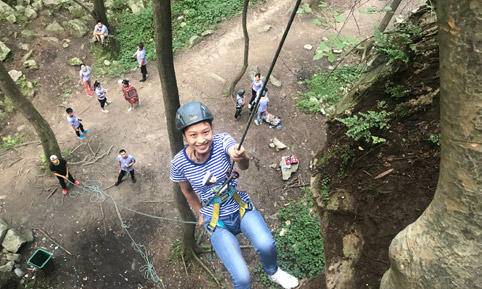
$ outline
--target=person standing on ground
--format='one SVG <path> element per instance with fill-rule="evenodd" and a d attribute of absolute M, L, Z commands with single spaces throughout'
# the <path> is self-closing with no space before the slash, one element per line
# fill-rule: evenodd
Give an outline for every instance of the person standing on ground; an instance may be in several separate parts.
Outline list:
<path fill-rule="evenodd" d="M 263 82 L 261 78 L 261 74 L 259 72 L 255 74 L 255 78 L 252 83 L 252 93 L 248 108 L 251 112 L 253 110 L 253 106 L 258 95 L 263 85 Z"/>
<path fill-rule="evenodd" d="M 122 79 L 122 90 L 124 97 L 129 104 L 128 112 L 129 112 L 139 105 L 139 99 L 136 88 L 130 84 L 129 80 L 124 79 L 123 81 Z"/>
<path fill-rule="evenodd" d="M 96 94 L 101 107 L 101 111 L 105 113 L 106 113 L 110 112 L 104 108 L 106 103 L 108 104 L 112 103 L 107 99 L 106 95 L 106 91 L 103 87 L 100 82 L 96 81 L 94 83 L 94 90 Z"/>
<path fill-rule="evenodd" d="M 121 183 L 123 178 L 128 171 L 130 175 L 133 183 L 136 183 L 136 180 L 133 166 L 136 162 L 135 158 L 131 155 L 127 153 L 125 149 L 120 149 L 118 157 L 117 155 L 117 160 L 119 164 L 120 169 L 117 181 L 116 180 L 115 186 L 117 186 Z"/>
<path fill-rule="evenodd" d="M 235 116 L 234 114 L 235 119 L 238 119 L 240 116 L 245 103 L 244 97 L 245 93 L 245 89 L 241 89 L 237 91 L 236 96 L 236 109 Z"/>
<path fill-rule="evenodd" d="M 94 93 L 92 88 L 91 81 L 91 77 L 92 71 L 91 67 L 84 64 L 81 64 L 81 68 L 79 72 L 80 80 L 80 84 L 83 85 L 84 90 L 88 96 L 93 96 Z"/>
<path fill-rule="evenodd" d="M 267 86 L 262 94 L 261 92 L 261 97 L 259 101 L 259 104 L 255 122 L 256 125 L 260 125 L 265 118 L 268 110 L 269 99 L 268 96 L 268 90 Z"/>
<path fill-rule="evenodd" d="M 280 285 L 285 289 L 294 288 L 299 284 L 298 279 L 278 267 L 275 243 L 271 232 L 260 213 L 253 205 L 247 193 L 237 189 L 237 178 L 234 173 L 232 178 L 227 179 L 230 172 L 231 162 L 237 162 L 239 170 L 246 170 L 249 166 L 249 158 L 243 146 L 239 148 L 235 141 L 228 133 L 214 134 L 212 123 L 214 117 L 206 106 L 200 102 L 190 101 L 179 108 L 176 113 L 176 126 L 182 133 L 187 146 L 175 155 L 171 162 L 170 179 L 178 183 L 182 192 L 198 219 L 198 225 L 203 225 L 208 234 L 214 250 L 230 274 L 234 289 L 251 289 L 251 283 L 249 269 L 242 255 L 236 235 L 242 232 L 252 244 L 259 256 L 264 270 L 272 281 Z"/>
<path fill-rule="evenodd" d="M 144 43 L 142 42 L 140 42 L 137 50 L 133 55 L 133 57 L 137 59 L 137 62 L 141 72 L 142 77 L 140 81 L 141 82 L 147 81 L 146 80 L 148 76 L 146 65 L 147 63 L 146 55 L 146 51 L 144 47 Z"/>
<path fill-rule="evenodd" d="M 67 115 L 68 113 L 67 120 L 74 130 L 78 138 L 82 140 L 86 138 L 85 134 L 89 132 L 88 130 L 84 130 L 84 128 L 81 122 L 82 120 L 77 117 L 74 112 L 72 108 L 67 108 L 66 111 Z"/>
<path fill-rule="evenodd" d="M 108 30 L 106 25 L 103 24 L 101 20 L 98 20 L 96 25 L 95 25 L 93 33 L 94 41 L 97 41 L 100 42 L 103 46 L 105 38 L 107 38 L 108 34 Z"/>
<path fill-rule="evenodd" d="M 59 158 L 55 155 L 51 155 L 50 158 L 50 166 L 49 164 L 50 169 L 57 178 L 62 188 L 62 192 L 64 196 L 68 194 L 68 190 L 67 186 L 66 181 L 68 181 L 76 186 L 80 186 L 80 182 L 77 180 L 75 180 L 68 170 L 67 163 L 63 158 Z"/>

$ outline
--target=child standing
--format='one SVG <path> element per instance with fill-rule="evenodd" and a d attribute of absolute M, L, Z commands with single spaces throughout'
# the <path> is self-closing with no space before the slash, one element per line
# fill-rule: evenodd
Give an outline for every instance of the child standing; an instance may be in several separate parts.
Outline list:
<path fill-rule="evenodd" d="M 83 85 L 84 90 L 88 96 L 93 96 L 94 93 L 92 87 L 91 82 L 91 78 L 92 70 L 89 66 L 82 64 L 79 72 L 80 80 L 80 84 Z"/>
<path fill-rule="evenodd" d="M 241 89 L 237 91 L 236 96 L 236 111 L 234 116 L 236 120 L 237 119 L 239 118 L 242 112 L 242 108 L 243 108 L 245 103 L 244 98 L 245 90 L 243 89 Z"/>
<path fill-rule="evenodd" d="M 136 183 L 136 178 L 135 178 L 133 165 L 134 165 L 136 161 L 134 157 L 132 155 L 128 154 L 127 153 L 125 149 L 120 149 L 118 157 L 117 155 L 117 160 L 119 163 L 120 170 L 117 181 L 116 180 L 115 186 L 117 186 L 122 182 L 122 178 L 124 177 L 128 171 L 130 175 L 133 183 Z"/>
<path fill-rule="evenodd" d="M 139 98 L 136 89 L 130 84 L 128 79 L 127 81 L 126 79 L 122 81 L 122 90 L 124 97 L 129 104 L 128 112 L 129 112 L 137 106 L 138 106 L 139 102 Z"/>
<path fill-rule="evenodd" d="M 252 94 L 248 107 L 249 108 L 251 112 L 252 111 L 254 103 L 263 85 L 263 82 L 261 78 L 261 74 L 260 73 L 256 73 L 255 76 L 255 78 L 252 83 Z"/>
<path fill-rule="evenodd" d="M 105 113 L 106 113 L 110 112 L 104 108 L 105 104 L 110 104 L 111 102 L 107 100 L 106 93 L 106 91 L 100 83 L 101 82 L 95 81 L 94 84 L 94 90 L 96 94 L 101 107 L 101 111 Z"/>
<path fill-rule="evenodd" d="M 85 135 L 87 132 L 88 134 L 88 130 L 84 130 L 84 128 L 81 122 L 82 120 L 77 117 L 74 112 L 72 108 L 67 108 L 66 111 L 67 115 L 68 113 L 67 120 L 74 130 L 78 138 L 82 140 L 86 138 Z"/>
<path fill-rule="evenodd" d="M 267 113 L 269 101 L 268 94 L 268 88 L 266 87 L 262 94 L 261 92 L 261 97 L 259 101 L 258 111 L 257 112 L 257 116 L 255 122 L 256 125 L 260 125 L 265 118 Z"/>

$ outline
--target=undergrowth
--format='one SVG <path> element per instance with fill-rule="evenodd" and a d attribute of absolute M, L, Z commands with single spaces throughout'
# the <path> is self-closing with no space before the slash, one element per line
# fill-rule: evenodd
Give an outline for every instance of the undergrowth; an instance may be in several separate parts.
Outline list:
<path fill-rule="evenodd" d="M 331 72 L 332 73 L 323 71 L 314 74 L 312 78 L 306 81 L 309 90 L 300 98 L 296 106 L 303 111 L 315 113 L 316 112 L 320 112 L 328 116 L 332 113 L 334 107 L 343 95 L 350 89 L 350 85 L 360 78 L 363 71 L 359 66 L 343 66 Z"/>
<path fill-rule="evenodd" d="M 8 150 L 13 148 L 19 144 L 23 141 L 23 136 L 17 133 L 17 134 L 12 135 L 8 135 L 1 138 L 0 147 L 5 150 Z"/>
<path fill-rule="evenodd" d="M 233 0 L 184 0 L 172 2 L 172 9 L 173 49 L 175 51 L 188 45 L 192 37 L 197 36 L 201 36 L 203 32 L 214 28 L 216 24 L 234 15 L 241 13 L 243 4 L 243 1 Z M 136 67 L 136 62 L 131 56 L 136 50 L 139 42 L 143 42 L 145 46 L 148 60 L 154 60 L 156 57 L 155 52 L 154 33 L 153 12 L 150 3 L 146 8 L 142 9 L 137 15 L 133 16 L 130 10 L 117 11 L 114 15 L 116 30 L 116 36 L 120 47 L 119 60 L 119 66 L 125 71 Z M 251 2 L 253 3 L 260 2 L 260 0 Z"/>
<path fill-rule="evenodd" d="M 376 129 L 380 130 L 387 129 L 390 127 L 388 122 L 392 113 L 385 110 L 386 106 L 385 101 L 380 101 L 376 107 L 380 110 L 376 111 L 359 112 L 355 115 L 343 118 L 335 118 L 339 121 L 344 124 L 347 128 L 346 135 L 356 141 L 363 141 L 369 145 L 373 145 L 382 143 L 386 142 L 386 139 L 377 136 L 372 133 Z"/>
<path fill-rule="evenodd" d="M 375 41 L 375 49 L 382 54 L 385 54 L 388 58 L 388 63 L 391 63 L 399 61 L 406 63 L 409 61 L 409 51 L 411 50 L 415 51 L 417 47 L 413 45 L 413 39 L 419 37 L 422 31 L 421 27 L 413 24 L 407 23 L 403 23 L 398 26 L 395 30 L 383 33 L 377 30 L 374 35 Z"/>

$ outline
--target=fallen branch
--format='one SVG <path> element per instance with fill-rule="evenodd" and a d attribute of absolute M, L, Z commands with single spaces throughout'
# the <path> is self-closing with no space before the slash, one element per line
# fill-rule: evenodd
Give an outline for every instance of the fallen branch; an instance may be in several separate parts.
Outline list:
<path fill-rule="evenodd" d="M 33 144 L 38 144 L 36 145 L 40 144 L 40 141 L 30 141 L 32 142 L 27 142 L 20 144 L 14 146 L 14 148 L 22 147 L 25 146 Z"/>
<path fill-rule="evenodd" d="M 43 230 L 39 228 L 35 228 L 34 230 L 37 230 L 43 234 L 49 239 L 56 245 L 69 255 L 73 256 L 73 254 L 69 251 L 66 249 L 61 245 L 47 233 Z"/>
<path fill-rule="evenodd" d="M 217 278 L 216 278 L 214 274 L 202 261 L 197 255 L 197 254 L 193 252 L 192 256 L 194 257 L 194 261 L 195 259 L 201 266 L 214 280 L 219 287 L 222 287 L 220 283 Z"/>
<path fill-rule="evenodd" d="M 390 169 L 377 175 L 374 179 L 379 179 L 393 172 L 394 171 L 393 167 L 392 169 Z"/>
<path fill-rule="evenodd" d="M 94 158 L 95 156 L 94 150 L 93 152 L 91 145 L 90 147 L 90 142 L 91 141 L 87 142 L 87 144 L 89 148 L 89 149 L 91 152 L 93 156 Z"/>
<path fill-rule="evenodd" d="M 104 153 L 97 157 L 93 160 L 83 164 L 83 166 L 89 165 L 93 164 L 104 157 L 104 156 L 108 155 L 111 151 L 113 147 L 113 145 L 111 145 L 109 149 L 107 150 L 109 151 L 104 152 Z"/>
<path fill-rule="evenodd" d="M 69 165 L 76 165 L 81 164 L 85 162 L 89 156 L 85 156 L 83 160 L 82 161 L 74 162 L 70 162 Z"/>
<path fill-rule="evenodd" d="M 50 189 L 51 192 L 50 193 L 47 197 L 46 200 L 50 199 L 56 192 L 58 188 L 57 187 Z"/>
<path fill-rule="evenodd" d="M 81 143 L 75 147 L 70 153 L 73 154 L 78 148 L 84 144 L 85 143 Z"/>

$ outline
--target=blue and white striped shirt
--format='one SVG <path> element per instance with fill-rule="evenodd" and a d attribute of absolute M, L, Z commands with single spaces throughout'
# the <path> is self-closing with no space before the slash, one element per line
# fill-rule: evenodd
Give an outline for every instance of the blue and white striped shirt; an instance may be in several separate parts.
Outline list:
<path fill-rule="evenodd" d="M 228 133 L 215 134 L 211 146 L 211 150 L 209 158 L 203 164 L 198 164 L 189 159 L 186 152 L 186 148 L 176 154 L 171 163 L 170 179 L 175 182 L 180 182 L 184 181 L 189 182 L 195 192 L 199 197 L 202 203 L 216 196 L 212 189 L 220 185 L 225 181 L 231 162 L 228 150 L 237 143 Z M 226 216 L 238 211 L 239 207 L 233 198 L 222 204 L 220 210 L 220 216 Z M 204 186 L 203 179 L 206 174 L 213 174 L 216 179 L 216 184 Z M 211 218 L 213 211 L 213 206 L 209 205 L 201 208 L 201 213 L 207 218 Z M 246 202 L 249 202 L 249 197 L 246 192 L 239 192 L 240 197 Z M 237 187 L 237 179 L 233 179 L 231 183 L 233 187 Z"/>

